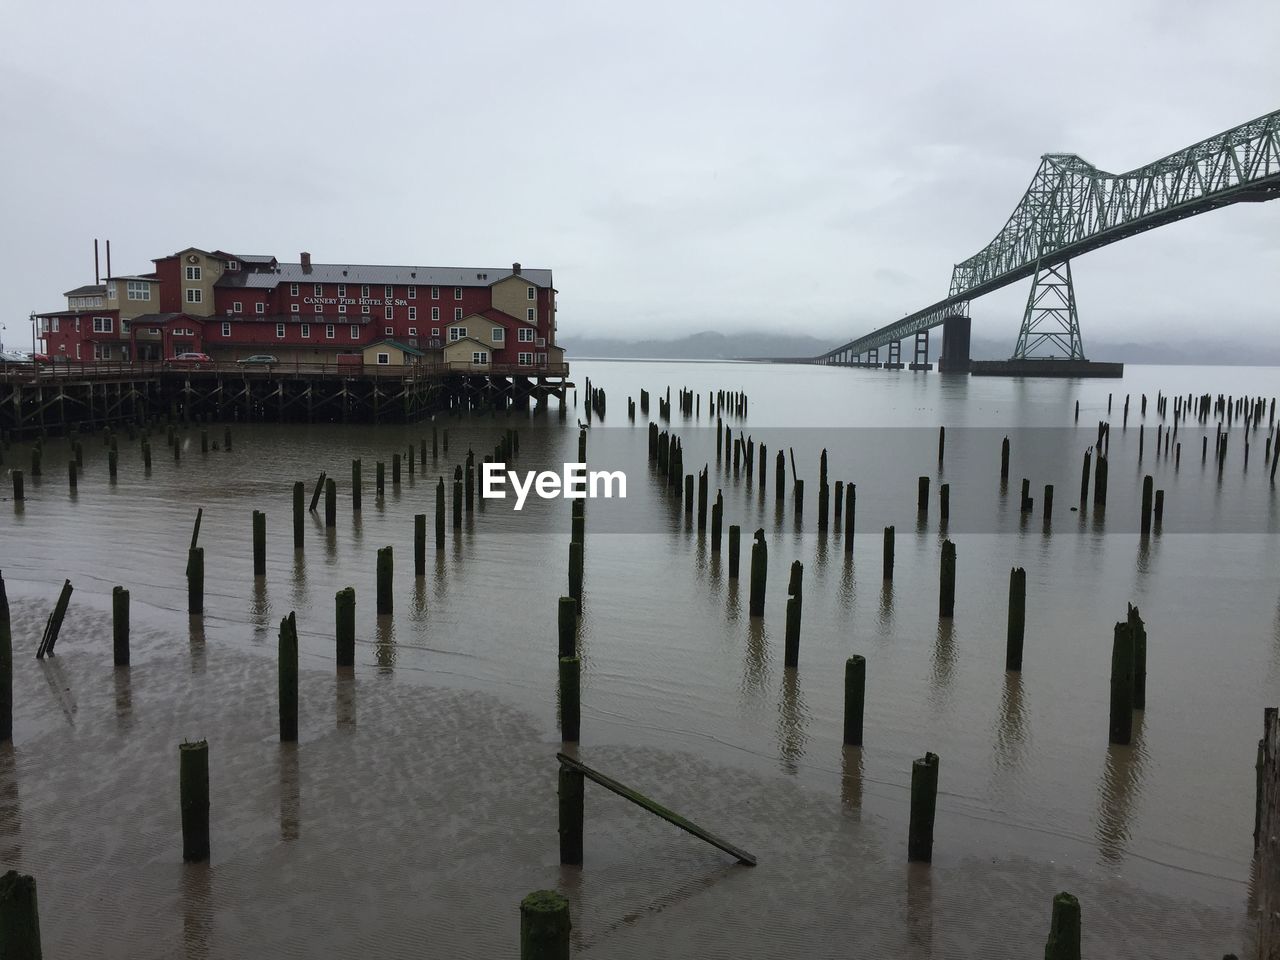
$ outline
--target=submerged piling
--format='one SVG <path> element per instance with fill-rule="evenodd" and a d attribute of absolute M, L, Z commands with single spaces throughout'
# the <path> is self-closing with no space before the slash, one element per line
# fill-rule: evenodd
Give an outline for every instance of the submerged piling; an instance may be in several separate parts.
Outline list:
<path fill-rule="evenodd" d="M 1044 960 L 1081 960 L 1081 922 L 1080 907 L 1078 899 L 1065 891 L 1056 895 L 1053 900 L 1050 930 L 1045 947 Z"/>
<path fill-rule="evenodd" d="M 414 551 L 415 577 L 424 577 L 426 566 L 426 514 L 414 514 Z"/>
<path fill-rule="evenodd" d="M 1134 687 L 1134 665 L 1133 632 L 1127 622 L 1116 622 L 1114 630 L 1111 677 L 1109 732 L 1110 743 L 1129 744 L 1132 738 Z"/>
<path fill-rule="evenodd" d="M 728 576 L 733 581 L 739 578 L 740 558 L 740 547 L 741 529 L 740 525 L 730 525 L 728 533 L 729 555 L 729 565 Z"/>
<path fill-rule="evenodd" d="M 763 528 L 759 528 L 755 533 L 751 551 L 750 585 L 749 598 L 749 616 L 763 616 L 765 603 L 765 590 L 767 578 L 767 545 L 765 541 Z"/>
<path fill-rule="evenodd" d="M 335 596 L 336 667 L 354 667 L 355 649 L 355 627 L 356 595 L 354 587 L 349 586 L 338 591 Z"/>
<path fill-rule="evenodd" d="M 29 875 L 22 875 L 11 869 L 0 877 L 0 956 L 9 960 L 42 960 L 42 950 L 38 911 L 37 892 L 35 878 Z"/>
<path fill-rule="evenodd" d="M 943 541 L 940 568 L 940 592 L 939 611 L 940 617 L 954 617 L 955 593 L 956 557 L 956 549 L 954 543 L 948 539 Z"/>
<path fill-rule="evenodd" d="M 931 863 L 938 778 L 939 757 L 928 751 L 923 757 L 913 761 L 912 768 L 908 849 L 908 861 Z"/>
<path fill-rule="evenodd" d="M 304 503 L 305 499 L 305 485 L 300 480 L 293 484 L 293 538 L 295 551 L 304 549 L 305 537 L 304 519 L 305 515 Z"/>
<path fill-rule="evenodd" d="M 1011 570 L 1009 591 L 1006 648 L 1006 671 L 1018 671 L 1022 669 L 1025 621 L 1026 575 L 1024 568 L 1016 567 Z"/>
<path fill-rule="evenodd" d="M 393 573 L 393 547 L 389 545 L 378 549 L 376 563 L 376 614 L 380 616 L 393 614 L 393 595 L 392 591 Z"/>
<path fill-rule="evenodd" d="M 253 570 L 254 576 L 265 576 L 266 570 L 266 516 L 264 512 L 254 510 L 252 516 L 253 564 Z"/>
<path fill-rule="evenodd" d="M 204 574 L 204 547 L 190 548 L 186 572 L 188 581 L 188 615 L 202 615 L 203 608 Z"/>
<path fill-rule="evenodd" d="M 862 655 L 854 655 L 847 659 L 845 667 L 845 693 L 843 735 L 843 743 L 847 745 L 863 745 L 863 718 L 864 714 L 866 662 Z"/>
<path fill-rule="evenodd" d="M 578 742 L 580 734 L 580 660 L 577 656 L 560 657 L 559 664 L 559 685 L 562 740 L 566 742 Z"/>
<path fill-rule="evenodd" d="M 115 666 L 128 666 L 130 662 L 130 592 L 121 586 L 114 586 L 112 594 L 113 628 L 112 632 L 113 644 L 113 662 Z"/>
<path fill-rule="evenodd" d="M 336 526 L 336 481 L 332 478 L 325 478 L 325 527 L 333 530 Z"/>
<path fill-rule="evenodd" d="M 180 762 L 180 801 L 183 842 L 183 859 L 187 862 L 207 861 L 210 855 L 208 745 L 206 739 L 194 742 L 184 742 L 179 746 Z"/>
<path fill-rule="evenodd" d="M 891 525 L 884 528 L 883 539 L 883 579 L 891 581 L 893 577 L 894 561 L 894 541 L 895 527 Z"/>
<path fill-rule="evenodd" d="M 520 949 L 519 960 L 569 960 L 571 920 L 568 900 L 558 892 L 550 890 L 539 890 L 527 895 L 520 903 Z M 578 800 L 581 807 L 582 774 L 578 773 Z M 576 861 L 561 861 L 581 863 L 581 842 Z M 566 771 L 561 767 L 562 782 Z M 577 819 L 580 827 L 581 816 Z"/>
<path fill-rule="evenodd" d="M 281 620 L 278 647 L 278 679 L 279 729 L 281 742 L 296 742 L 298 738 L 298 643 L 295 614 L 292 610 L 289 615 Z"/>

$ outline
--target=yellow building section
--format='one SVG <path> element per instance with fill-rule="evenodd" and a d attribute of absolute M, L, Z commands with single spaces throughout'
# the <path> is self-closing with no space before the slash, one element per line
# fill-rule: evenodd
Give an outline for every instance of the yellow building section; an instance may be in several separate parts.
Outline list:
<path fill-rule="evenodd" d="M 397 366 L 418 363 L 423 359 L 423 352 L 391 340 L 384 340 L 365 346 L 362 351 L 364 364 L 378 366 Z"/>
<path fill-rule="evenodd" d="M 212 316 L 215 310 L 214 295 L 214 286 L 225 270 L 224 261 L 201 250 L 192 248 L 179 253 L 179 279 L 181 290 L 181 310 L 191 316 Z"/>
<path fill-rule="evenodd" d="M 528 310 L 533 308 L 535 320 L 537 315 L 537 286 L 519 275 L 513 275 L 491 285 L 492 307 L 518 320 L 529 323 Z"/>
<path fill-rule="evenodd" d="M 106 309 L 119 309 L 121 320 L 127 321 L 137 316 L 159 312 L 160 285 L 158 280 L 132 277 L 110 278 L 106 284 Z"/>
<path fill-rule="evenodd" d="M 444 364 L 448 369 L 455 370 L 485 372 L 489 369 L 492 359 L 490 345 L 477 338 L 466 336 L 446 345 L 442 351 Z"/>

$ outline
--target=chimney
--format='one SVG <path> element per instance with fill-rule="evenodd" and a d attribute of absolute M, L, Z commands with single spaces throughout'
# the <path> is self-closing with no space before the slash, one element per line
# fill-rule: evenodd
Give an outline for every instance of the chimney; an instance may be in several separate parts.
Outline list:
<path fill-rule="evenodd" d="M 302 271 L 309 274 L 311 271 L 311 256 L 309 252 L 300 252 L 300 258 Z"/>
<path fill-rule="evenodd" d="M 95 237 L 94 242 L 95 281 L 95 285 L 99 285 L 101 281 L 100 272 L 99 249 L 99 241 Z"/>
<path fill-rule="evenodd" d="M 111 248 L 110 241 L 108 238 L 105 243 L 106 270 L 108 279 L 112 276 L 111 259 Z"/>
<path fill-rule="evenodd" d="M 521 264 L 518 262 L 514 262 L 512 266 L 513 274 L 520 275 L 521 271 Z"/>

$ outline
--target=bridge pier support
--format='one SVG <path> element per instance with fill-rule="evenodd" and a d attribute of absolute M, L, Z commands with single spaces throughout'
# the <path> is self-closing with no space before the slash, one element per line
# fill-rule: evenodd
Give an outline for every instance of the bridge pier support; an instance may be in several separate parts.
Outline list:
<path fill-rule="evenodd" d="M 943 341 L 941 354 L 939 358 L 939 371 L 949 373 L 968 373 L 970 365 L 971 317 L 961 315 L 953 315 L 946 318 L 943 323 Z"/>
<path fill-rule="evenodd" d="M 929 361 L 929 332 L 927 328 L 917 332 L 915 336 L 914 355 L 913 362 L 908 366 L 912 370 L 928 371 L 932 369 L 932 365 Z"/>

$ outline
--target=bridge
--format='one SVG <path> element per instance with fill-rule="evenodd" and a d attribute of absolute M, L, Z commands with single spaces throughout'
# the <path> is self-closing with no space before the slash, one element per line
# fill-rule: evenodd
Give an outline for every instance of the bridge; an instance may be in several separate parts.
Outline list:
<path fill-rule="evenodd" d="M 1023 366 L 1006 372 L 1026 372 L 1025 361 L 1060 360 L 1065 368 L 1082 369 L 1086 363 L 1071 278 L 1071 258 L 1152 229 L 1236 203 L 1266 201 L 1280 196 L 1280 110 L 1216 135 L 1126 173 L 1109 174 L 1075 154 L 1044 154 L 1027 190 L 1002 229 L 983 249 L 954 267 L 948 297 L 812 359 L 813 363 L 856 366 L 881 366 L 879 348 L 888 347 L 888 366 L 901 368 L 901 340 L 916 336 L 913 368 L 928 368 L 928 331 L 943 324 L 942 369 L 969 370 L 969 303 L 978 297 L 1028 277 L 1034 277 L 1011 363 Z"/>

